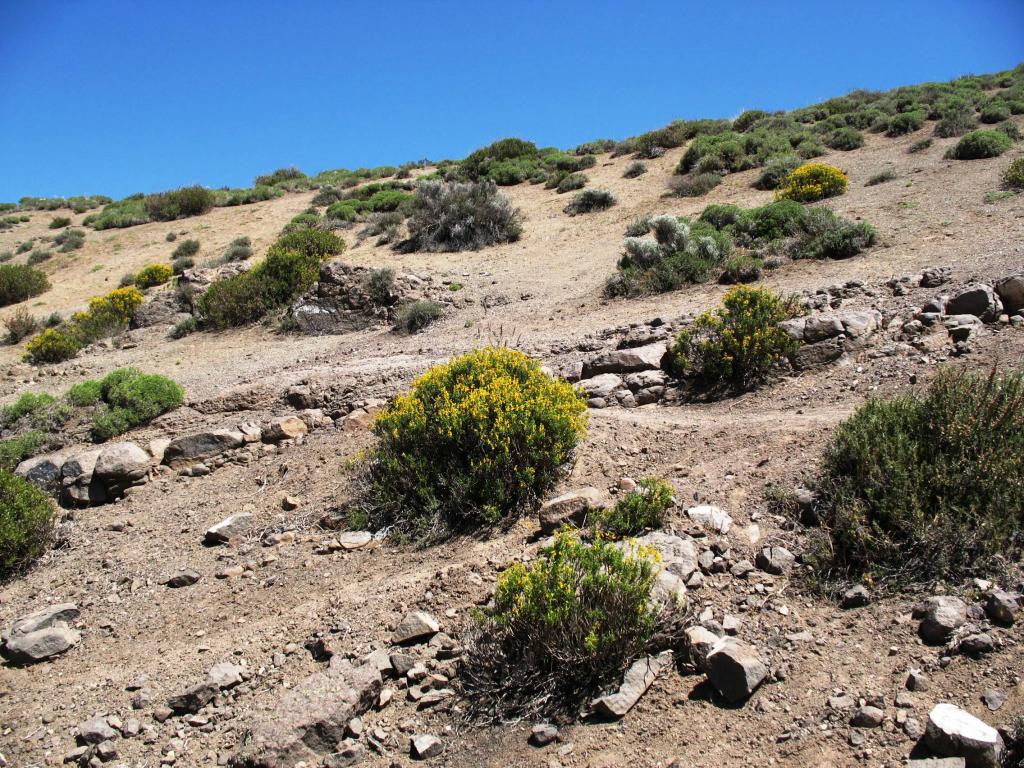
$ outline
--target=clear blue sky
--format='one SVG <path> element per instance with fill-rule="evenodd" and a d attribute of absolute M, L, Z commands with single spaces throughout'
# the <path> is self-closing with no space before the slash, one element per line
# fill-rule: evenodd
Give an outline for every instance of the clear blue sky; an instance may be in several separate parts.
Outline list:
<path fill-rule="evenodd" d="M 862 0 L 850 3 L 809 1 L 708 3 L 704 2 L 411 1 L 325 2 L 85 0 L 0 1 L 0 201 L 31 195 L 107 194 L 115 197 L 191 184 L 248 186 L 256 174 L 293 163 L 306 171 L 396 163 L 421 158 L 457 158 L 494 139 L 514 134 L 547 145 L 570 146 L 592 138 L 634 135 L 679 117 L 734 116 L 744 108 L 787 109 L 863 87 L 875 89 L 1011 68 L 1024 59 L 1024 3 L 1019 0 Z"/>

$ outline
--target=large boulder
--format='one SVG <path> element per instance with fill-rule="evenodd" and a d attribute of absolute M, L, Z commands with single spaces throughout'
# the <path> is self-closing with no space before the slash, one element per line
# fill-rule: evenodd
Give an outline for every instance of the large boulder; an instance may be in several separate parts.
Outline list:
<path fill-rule="evenodd" d="M 570 523 L 578 527 L 582 526 L 590 513 L 605 506 L 604 495 L 596 488 L 588 486 L 571 491 L 549 500 L 542 505 L 538 513 L 540 527 L 544 533 L 551 533 L 566 524 Z"/>
<path fill-rule="evenodd" d="M 923 617 L 919 627 L 919 634 L 925 642 L 932 644 L 940 644 L 946 641 L 954 631 L 967 622 L 967 605 L 957 597 L 943 595 L 931 598 L 926 604 Z"/>
<path fill-rule="evenodd" d="M 753 647 L 732 637 L 721 638 L 708 655 L 705 661 L 708 679 L 724 698 L 731 703 L 739 703 L 750 697 L 768 676 L 768 669 Z"/>
<path fill-rule="evenodd" d="M 273 711 L 251 728 L 250 741 L 243 754 L 244 764 L 256 768 L 292 768 L 301 761 L 310 766 L 320 765 L 324 756 L 334 752 L 345 736 L 346 729 L 351 720 L 367 711 L 378 699 L 382 686 L 380 673 L 373 664 L 354 666 L 347 660 L 334 657 L 327 671 L 314 673 L 287 692 Z"/>
<path fill-rule="evenodd" d="M 968 768 L 999 768 L 1004 746 L 998 731 L 972 715 L 951 704 L 939 703 L 931 710 L 924 738 L 925 743 L 932 752 L 943 757 L 963 757 Z"/>
<path fill-rule="evenodd" d="M 3 638 L 4 643 L 3 648 L 4 655 L 17 663 L 33 663 L 42 661 L 65 652 L 79 643 L 81 639 L 80 633 L 71 627 L 70 623 L 79 617 L 78 606 L 70 602 L 47 607 L 22 617 L 13 624 Z"/>
<path fill-rule="evenodd" d="M 578 381 L 577 386 L 583 390 L 589 398 L 604 398 L 611 395 L 625 386 L 621 377 L 615 374 L 607 373 L 584 379 Z"/>
<path fill-rule="evenodd" d="M 300 418 L 295 416 L 277 418 L 271 421 L 267 426 L 263 428 L 262 437 L 265 442 L 278 442 L 287 439 L 294 439 L 299 437 L 308 433 L 309 429 L 306 423 Z"/>
<path fill-rule="evenodd" d="M 224 429 L 218 429 L 180 437 L 172 440 L 163 451 L 163 462 L 176 469 L 185 466 L 219 455 L 229 450 L 240 447 L 245 443 L 245 437 L 240 431 Z"/>
<path fill-rule="evenodd" d="M 61 483 L 61 469 L 67 457 L 67 451 L 59 451 L 53 453 L 30 458 L 19 463 L 15 469 L 15 473 L 47 492 L 56 493 Z"/>
<path fill-rule="evenodd" d="M 93 474 L 94 481 L 102 485 L 109 496 L 116 497 L 122 495 L 127 488 L 144 483 L 151 467 L 152 459 L 149 453 L 135 443 L 129 442 L 107 444 L 96 459 Z"/>
<path fill-rule="evenodd" d="M 1024 275 L 1016 275 L 1004 278 L 995 284 L 994 289 L 1002 302 L 1004 310 L 1010 314 L 1018 312 L 1024 309 Z"/>
<path fill-rule="evenodd" d="M 667 349 L 666 343 L 656 343 L 644 346 L 611 351 L 598 356 L 583 365 L 581 378 L 586 379 L 606 373 L 620 374 L 661 368 Z"/>
<path fill-rule="evenodd" d="M 1002 303 L 992 287 L 984 284 L 974 284 L 966 287 L 951 296 L 947 301 L 945 307 L 945 313 L 949 315 L 969 314 L 978 317 L 985 322 L 992 322 L 997 320 L 1002 309 Z"/>
<path fill-rule="evenodd" d="M 98 482 L 93 482 L 96 463 L 103 449 L 97 448 L 72 455 L 65 461 L 61 468 L 61 502 L 69 506 L 85 506 L 102 504 L 106 502 L 108 498 L 105 486 Z"/>

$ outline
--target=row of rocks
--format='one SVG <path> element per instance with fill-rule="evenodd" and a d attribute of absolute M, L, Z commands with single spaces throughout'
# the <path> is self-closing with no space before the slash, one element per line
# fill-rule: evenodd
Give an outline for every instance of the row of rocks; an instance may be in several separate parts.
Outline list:
<path fill-rule="evenodd" d="M 925 303 L 910 321 L 903 325 L 902 333 L 905 338 L 912 339 L 920 336 L 930 329 L 945 328 L 954 344 L 965 345 L 976 330 L 986 324 L 998 322 L 1015 326 L 1024 326 L 1024 275 L 1013 275 L 991 283 L 971 283 L 955 292 L 936 296 Z"/>

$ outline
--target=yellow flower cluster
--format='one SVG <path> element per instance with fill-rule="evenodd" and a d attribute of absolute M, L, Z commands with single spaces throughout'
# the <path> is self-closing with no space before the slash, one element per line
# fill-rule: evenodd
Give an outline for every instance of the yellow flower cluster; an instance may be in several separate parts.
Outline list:
<path fill-rule="evenodd" d="M 789 199 L 801 202 L 811 202 L 844 194 L 848 187 L 848 177 L 841 169 L 824 163 L 807 163 L 795 169 L 788 175 L 777 193 L 777 199 Z"/>
<path fill-rule="evenodd" d="M 135 275 L 135 285 L 143 289 L 163 284 L 169 281 L 173 274 L 172 266 L 165 264 L 152 264 L 145 267 Z"/>
<path fill-rule="evenodd" d="M 58 328 L 47 328 L 31 340 L 26 346 L 26 359 L 35 363 L 58 362 L 74 357 L 83 346 L 126 326 L 143 301 L 143 295 L 136 287 L 116 289 L 108 294 L 90 299 L 88 310 L 76 313 L 68 323 Z"/>

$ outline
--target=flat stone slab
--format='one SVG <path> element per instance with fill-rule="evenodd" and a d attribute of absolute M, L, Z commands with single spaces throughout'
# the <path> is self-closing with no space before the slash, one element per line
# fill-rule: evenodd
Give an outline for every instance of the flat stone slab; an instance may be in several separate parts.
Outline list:
<path fill-rule="evenodd" d="M 673 660 L 673 651 L 666 651 L 654 656 L 644 657 L 633 663 L 625 674 L 622 684 L 617 692 L 594 700 L 591 706 L 594 711 L 608 717 L 621 718 L 639 701 L 660 674 L 671 667 Z"/>
<path fill-rule="evenodd" d="M 924 740 L 929 749 L 937 755 L 944 757 L 960 757 L 964 759 L 967 768 L 999 768 L 1004 748 L 1003 741 L 996 729 L 956 706 L 946 703 L 939 703 L 929 713 Z"/>

